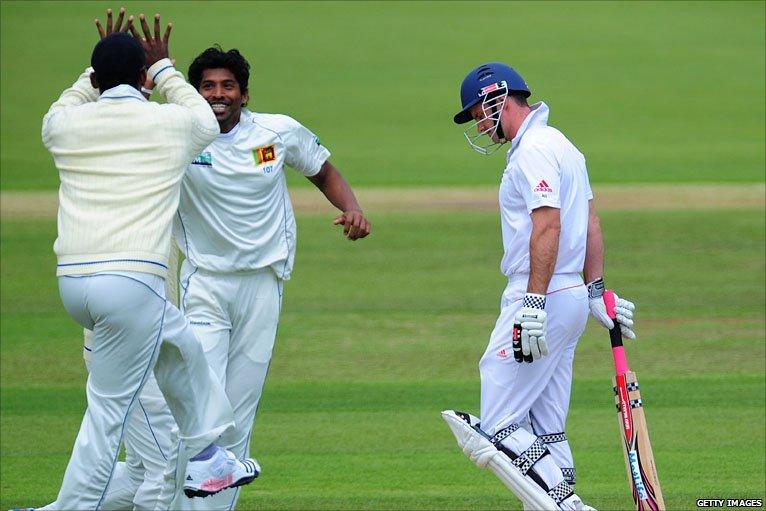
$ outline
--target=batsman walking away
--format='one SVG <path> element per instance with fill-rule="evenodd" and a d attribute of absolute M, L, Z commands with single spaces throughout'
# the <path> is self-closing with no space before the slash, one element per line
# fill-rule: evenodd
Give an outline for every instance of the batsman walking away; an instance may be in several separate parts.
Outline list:
<path fill-rule="evenodd" d="M 588 310 L 607 330 L 618 326 L 623 336 L 633 339 L 633 303 L 615 296 L 615 319 L 610 318 L 603 297 L 604 244 L 583 154 L 557 129 L 548 125 L 549 107 L 543 102 L 527 104 L 531 91 L 520 74 L 506 64 L 495 62 L 480 65 L 469 72 L 460 86 L 461 110 L 453 117 L 456 124 L 472 123 L 464 134 L 471 148 L 488 156 L 507 143 L 506 164 L 500 181 L 499 202 L 503 249 L 500 270 L 509 279 L 500 300 L 500 313 L 479 366 L 481 381 L 481 417 L 449 409 L 441 413 L 465 454 L 481 468 L 489 468 L 521 501 L 525 509 L 568 510 L 591 510 L 575 492 L 576 479 L 574 462 L 565 429 L 569 406 L 575 348 L 587 322 Z"/>

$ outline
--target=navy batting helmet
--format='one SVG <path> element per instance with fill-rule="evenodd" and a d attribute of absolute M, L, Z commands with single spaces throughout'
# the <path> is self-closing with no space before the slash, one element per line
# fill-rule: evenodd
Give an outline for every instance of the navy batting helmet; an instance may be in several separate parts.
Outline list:
<path fill-rule="evenodd" d="M 525 97 L 529 97 L 531 93 L 525 81 L 514 69 L 503 63 L 494 62 L 481 65 L 470 71 L 463 81 L 461 87 L 461 96 L 462 110 L 454 116 L 454 123 L 461 124 L 471 121 L 470 108 L 477 104 L 488 94 L 504 85 L 509 93 L 520 93 Z"/>

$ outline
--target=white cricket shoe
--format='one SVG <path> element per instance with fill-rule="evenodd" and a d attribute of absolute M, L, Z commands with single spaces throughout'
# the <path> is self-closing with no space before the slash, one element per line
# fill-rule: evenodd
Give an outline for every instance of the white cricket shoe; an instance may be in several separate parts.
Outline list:
<path fill-rule="evenodd" d="M 575 494 L 573 497 L 572 502 L 576 511 L 597 511 L 596 509 L 586 504 L 582 501 L 580 497 Z"/>
<path fill-rule="evenodd" d="M 187 497 L 206 497 L 217 493 L 223 490 L 248 484 L 260 475 L 261 469 L 257 461 L 250 458 L 241 460 L 228 450 L 218 447 L 217 452 L 208 460 L 188 461 L 184 486 L 184 492 Z"/>

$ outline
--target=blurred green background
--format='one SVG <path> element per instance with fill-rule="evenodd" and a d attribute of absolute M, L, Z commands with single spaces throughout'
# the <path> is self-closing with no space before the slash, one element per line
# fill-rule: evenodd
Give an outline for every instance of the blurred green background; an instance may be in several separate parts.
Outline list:
<path fill-rule="evenodd" d="M 259 111 L 287 113 L 314 130 L 333 153 L 332 160 L 358 185 L 389 185 L 480 184 L 496 182 L 498 163 L 467 152 L 451 116 L 459 109 L 459 85 L 468 70 L 483 62 L 498 60 L 510 63 L 525 77 L 533 92 L 532 100 L 545 100 L 551 108 L 551 124 L 560 128 L 587 156 L 593 182 L 764 181 L 764 2 L 317 2 L 125 2 L 130 13 L 157 12 L 175 25 L 170 46 L 179 68 L 186 71 L 193 57 L 212 44 L 239 48 L 251 63 L 251 107 Z M 51 189 L 57 186 L 57 176 L 39 139 L 41 119 L 49 106 L 86 66 L 98 37 L 92 20 L 120 4 L 97 2 L 3 2 L 1 19 L 2 61 L 1 185 L 3 189 Z"/>
<path fill-rule="evenodd" d="M 174 25 L 170 51 L 183 71 L 197 53 L 214 43 L 239 48 L 251 62 L 251 107 L 258 111 L 288 113 L 316 132 L 333 154 L 332 159 L 356 189 L 461 187 L 481 193 L 498 183 L 504 158 L 476 156 L 467 146 L 451 117 L 459 108 L 459 84 L 467 71 L 482 61 L 502 60 L 517 68 L 533 89 L 533 99 L 548 102 L 552 121 L 585 153 L 594 185 L 617 184 L 636 194 L 632 206 L 601 211 L 607 250 L 607 284 L 637 303 L 638 343 L 628 345 L 628 358 L 639 376 L 660 477 L 669 509 L 692 509 L 698 498 L 766 498 L 766 397 L 764 165 L 765 3 L 755 2 L 125 2 L 129 12 L 159 13 Z M 331 214 L 300 214 L 295 276 L 287 285 L 277 345 L 251 445 L 265 470 L 257 482 L 243 491 L 239 509 L 520 509 L 520 503 L 490 474 L 478 470 L 461 454 L 438 412 L 449 407 L 479 412 L 478 362 L 496 318 L 504 280 L 497 269 L 501 254 L 498 214 L 484 211 L 379 210 L 372 210 L 373 235 L 355 244 L 345 242 L 331 226 Z M 61 307 L 54 272 L 55 219 L 2 214 L 0 278 L 0 508 L 43 504 L 55 498 L 84 409 L 81 331 Z M 50 105 L 87 64 L 97 38 L 93 19 L 120 5 L 100 2 L 4 2 L 0 3 L 0 184 L 4 201 L 25 190 L 55 191 L 58 175 L 40 141 L 40 121 Z M 568 433 L 577 463 L 579 494 L 598 509 L 631 509 L 610 384 L 612 369 L 606 333 L 592 321 L 578 348 Z M 719 187 L 724 205 L 703 205 L 692 191 L 684 203 L 643 210 L 640 184 L 707 183 Z M 310 187 L 306 180 L 288 173 L 291 187 Z"/>

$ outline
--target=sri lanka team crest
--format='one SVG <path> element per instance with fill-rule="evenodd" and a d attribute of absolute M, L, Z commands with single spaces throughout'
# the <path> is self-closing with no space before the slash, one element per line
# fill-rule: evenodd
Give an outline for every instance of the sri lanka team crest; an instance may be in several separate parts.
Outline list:
<path fill-rule="evenodd" d="M 258 164 L 268 163 L 274 161 L 276 157 L 275 145 L 268 145 L 270 146 L 261 147 L 254 150 L 253 153 Z"/>

